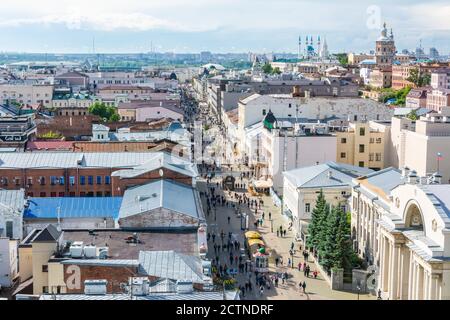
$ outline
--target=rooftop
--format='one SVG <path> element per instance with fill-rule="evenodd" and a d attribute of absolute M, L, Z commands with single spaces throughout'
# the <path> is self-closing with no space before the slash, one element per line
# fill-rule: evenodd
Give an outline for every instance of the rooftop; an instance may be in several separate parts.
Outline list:
<path fill-rule="evenodd" d="M 321 188 L 346 186 L 350 186 L 353 178 L 369 174 L 373 172 L 373 170 L 350 165 L 332 162 L 327 162 L 327 163 L 314 166 L 310 166 L 292 170 L 290 171 L 284 172 L 284 177 L 287 179 L 298 188 Z"/>
<path fill-rule="evenodd" d="M 198 207 L 198 203 L 195 194 L 196 191 L 192 187 L 179 183 L 167 180 L 160 180 L 143 185 L 131 188 L 126 190 L 123 200 L 119 215 L 119 218 L 123 218 L 160 208 L 165 208 L 195 218 L 202 218 L 201 208 Z"/>
<path fill-rule="evenodd" d="M 119 229 L 109 230 L 100 229 L 94 231 L 94 235 L 90 234 L 87 230 L 64 230 L 63 237 L 65 241 L 81 241 L 85 244 L 92 244 L 100 247 L 107 246 L 109 250 L 108 255 L 110 259 L 102 261 L 123 260 L 137 260 L 141 251 L 151 251 L 155 250 L 164 251 L 174 251 L 182 254 L 191 255 L 198 255 L 197 231 L 158 232 L 134 232 L 124 231 Z M 130 241 L 135 233 L 139 241 L 137 243 Z"/>
<path fill-rule="evenodd" d="M 154 152 L 156 153 L 142 152 L 95 153 L 97 152 L 87 153 L 59 152 L 28 152 L 24 153 L 0 153 L 0 169 L 17 168 L 76 168 L 80 167 L 85 168 L 131 168 L 133 167 L 155 165 L 155 160 L 159 167 L 168 166 L 174 163 L 179 170 L 193 176 L 197 176 L 197 171 L 195 166 L 191 162 L 164 152 Z M 171 168 L 176 168 L 172 165 Z"/>
<path fill-rule="evenodd" d="M 60 218 L 66 219 L 75 218 L 118 218 L 120 206 L 122 201 L 122 197 L 65 197 L 63 198 L 32 198 L 28 200 L 29 206 L 25 209 L 24 216 L 25 219 L 57 219 L 59 210 Z"/>
<path fill-rule="evenodd" d="M 202 270 L 202 260 L 198 257 L 181 254 L 174 251 L 143 251 L 139 253 L 140 270 L 140 274 L 144 274 L 152 277 L 165 278 L 175 280 L 190 280 L 196 283 L 204 283 L 204 276 Z"/>

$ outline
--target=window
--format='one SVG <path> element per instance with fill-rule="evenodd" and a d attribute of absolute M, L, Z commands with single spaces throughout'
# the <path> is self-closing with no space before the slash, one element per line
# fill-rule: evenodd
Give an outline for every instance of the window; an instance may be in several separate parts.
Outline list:
<path fill-rule="evenodd" d="M 376 161 L 381 161 L 381 153 L 376 153 Z"/>
<path fill-rule="evenodd" d="M 377 144 L 381 144 L 382 140 L 381 138 L 377 138 L 376 141 Z"/>
<path fill-rule="evenodd" d="M 365 128 L 361 127 L 363 128 L 360 128 L 360 136 L 365 136 Z"/>
<path fill-rule="evenodd" d="M 69 184 L 73 186 L 74 184 L 75 186 L 75 177 L 74 176 L 70 176 L 69 179 Z"/>
<path fill-rule="evenodd" d="M 106 185 L 110 185 L 110 176 L 105 176 L 105 183 Z"/>
<path fill-rule="evenodd" d="M 305 203 L 305 213 L 310 213 L 310 203 Z"/>
<path fill-rule="evenodd" d="M 365 151 L 365 145 L 364 144 L 360 144 L 359 147 L 359 153 L 364 153 Z"/>
<path fill-rule="evenodd" d="M 266 109 L 263 109 L 262 112 L 263 115 L 266 115 Z"/>
<path fill-rule="evenodd" d="M 374 155 L 375 154 L 371 153 L 369 155 L 369 161 L 374 161 Z"/>
<path fill-rule="evenodd" d="M 88 176 L 88 183 L 89 185 L 93 185 L 93 176 Z"/>
<path fill-rule="evenodd" d="M 65 195 L 65 193 L 63 192 L 59 192 L 58 195 L 58 197 L 64 197 Z"/>
<path fill-rule="evenodd" d="M 40 197 L 46 197 L 46 192 L 40 192 Z"/>
<path fill-rule="evenodd" d="M 376 141 L 375 140 L 374 138 L 370 138 L 370 139 L 369 143 L 372 144 Z"/>
<path fill-rule="evenodd" d="M 9 238 L 13 238 L 13 221 L 6 221 L 6 237 Z"/>
<path fill-rule="evenodd" d="M 8 184 L 8 178 L 6 177 L 2 179 L 2 182 L 4 186 L 7 186 Z"/>
<path fill-rule="evenodd" d="M 48 265 L 42 265 L 42 272 L 48 272 Z"/>
<path fill-rule="evenodd" d="M 85 176 L 80 176 L 80 185 L 85 185 Z"/>
<path fill-rule="evenodd" d="M 344 152 L 342 152 L 340 156 L 342 159 L 345 158 L 346 158 L 346 153 Z"/>
<path fill-rule="evenodd" d="M 60 177 L 59 178 L 59 184 L 61 185 L 65 185 L 65 178 L 66 177 L 62 176 Z"/>
<path fill-rule="evenodd" d="M 341 142 L 342 144 L 346 144 L 347 140 L 346 138 L 341 138 Z"/>
<path fill-rule="evenodd" d="M 51 197 L 56 197 L 57 196 L 56 192 L 51 192 L 51 196 L 50 194 Z"/>
<path fill-rule="evenodd" d="M 86 193 L 84 192 L 80 192 L 80 197 L 85 197 Z"/>
<path fill-rule="evenodd" d="M 87 197 L 94 197 L 94 192 L 88 192 L 87 195 Z"/>
<path fill-rule="evenodd" d="M 28 192 L 27 195 L 29 197 L 33 197 L 33 192 Z"/>
<path fill-rule="evenodd" d="M 98 176 L 97 175 L 96 180 L 97 185 L 101 185 L 102 183 L 102 176 Z"/>
<path fill-rule="evenodd" d="M 69 195 L 71 197 L 75 197 L 76 196 L 75 192 L 70 192 Z"/>
<path fill-rule="evenodd" d="M 50 177 L 51 185 L 55 185 L 57 181 L 57 177 L 53 176 Z"/>
<path fill-rule="evenodd" d="M 360 161 L 359 163 L 359 167 L 364 167 L 364 161 Z"/>
<path fill-rule="evenodd" d="M 104 194 L 106 198 L 107 197 L 110 197 L 111 196 L 111 192 L 107 191 L 106 190 Z"/>
<path fill-rule="evenodd" d="M 43 286 L 42 289 L 43 294 L 44 293 L 48 293 L 49 291 L 48 290 L 48 286 Z"/>
<path fill-rule="evenodd" d="M 98 191 L 97 193 L 96 191 L 96 197 L 103 197 L 103 192 L 102 191 Z"/>
<path fill-rule="evenodd" d="M 33 183 L 33 178 L 32 177 L 28 177 L 27 179 L 27 183 L 30 187 Z"/>

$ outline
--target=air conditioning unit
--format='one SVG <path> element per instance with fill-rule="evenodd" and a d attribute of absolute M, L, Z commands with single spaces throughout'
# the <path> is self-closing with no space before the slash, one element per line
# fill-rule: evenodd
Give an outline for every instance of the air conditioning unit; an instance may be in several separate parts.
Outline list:
<path fill-rule="evenodd" d="M 84 285 L 84 293 L 87 295 L 105 295 L 107 292 L 107 280 L 85 280 Z"/>
<path fill-rule="evenodd" d="M 83 242 L 79 241 L 74 241 L 70 247 L 70 254 L 72 258 L 82 258 L 84 249 Z"/>
<path fill-rule="evenodd" d="M 193 282 L 190 280 L 178 280 L 176 283 L 176 292 L 182 294 L 191 293 L 194 291 L 193 286 Z"/>
<path fill-rule="evenodd" d="M 92 245 L 89 245 L 84 247 L 84 254 L 85 258 L 93 259 L 97 257 L 97 247 Z"/>
<path fill-rule="evenodd" d="M 99 259 L 107 259 L 109 255 L 109 248 L 107 247 L 99 247 L 97 248 L 98 252 L 97 255 Z"/>
<path fill-rule="evenodd" d="M 149 282 L 148 278 L 142 277 L 138 277 L 140 278 L 130 278 L 129 281 L 129 285 L 131 289 L 132 293 L 132 295 L 137 296 L 144 296 L 148 294 L 149 290 Z"/>

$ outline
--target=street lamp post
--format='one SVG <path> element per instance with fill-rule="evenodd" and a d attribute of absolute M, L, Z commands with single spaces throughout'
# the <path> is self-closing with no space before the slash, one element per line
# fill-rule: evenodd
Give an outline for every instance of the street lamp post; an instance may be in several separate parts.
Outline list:
<path fill-rule="evenodd" d="M 359 285 L 356 287 L 357 291 L 357 300 L 359 300 L 360 293 L 361 289 L 361 287 Z"/>

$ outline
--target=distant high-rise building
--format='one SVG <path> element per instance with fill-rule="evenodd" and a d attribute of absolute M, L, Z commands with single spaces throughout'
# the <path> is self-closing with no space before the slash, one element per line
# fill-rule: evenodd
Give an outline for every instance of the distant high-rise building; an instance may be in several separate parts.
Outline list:
<path fill-rule="evenodd" d="M 440 55 L 439 54 L 438 50 L 436 48 L 432 47 L 431 49 L 430 47 L 429 53 L 429 57 L 432 59 L 438 59 Z"/>

